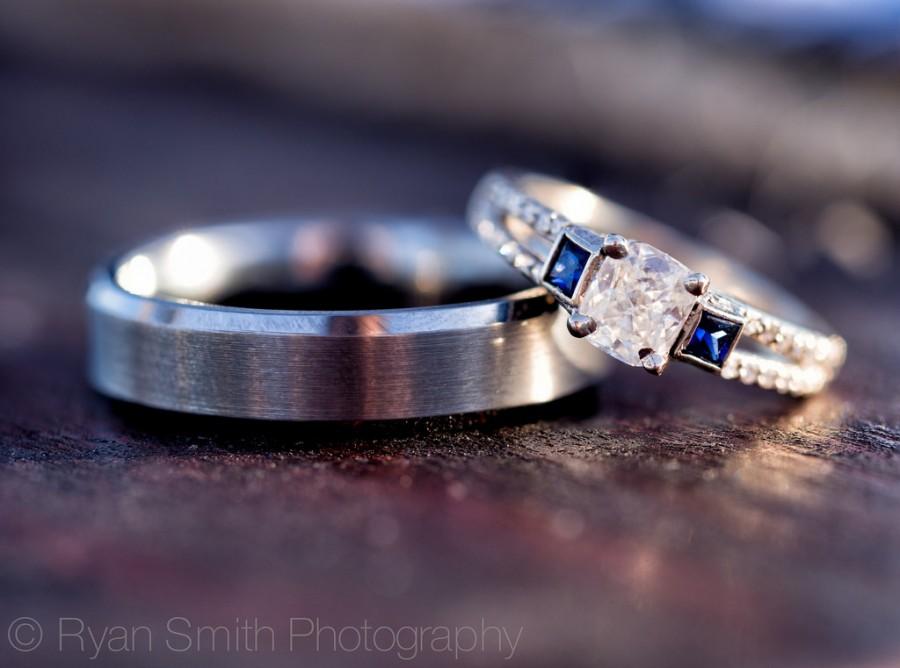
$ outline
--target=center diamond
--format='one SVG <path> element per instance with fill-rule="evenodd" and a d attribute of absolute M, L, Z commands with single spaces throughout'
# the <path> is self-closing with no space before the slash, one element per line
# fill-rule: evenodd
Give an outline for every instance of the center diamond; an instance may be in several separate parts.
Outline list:
<path fill-rule="evenodd" d="M 579 311 L 594 318 L 598 329 L 588 337 L 592 344 L 629 365 L 641 366 L 640 351 L 649 349 L 667 358 L 698 298 L 685 289 L 683 282 L 690 272 L 685 266 L 668 255 L 648 244 L 632 241 L 628 245 L 628 255 L 621 259 L 605 258 L 583 294 Z"/>

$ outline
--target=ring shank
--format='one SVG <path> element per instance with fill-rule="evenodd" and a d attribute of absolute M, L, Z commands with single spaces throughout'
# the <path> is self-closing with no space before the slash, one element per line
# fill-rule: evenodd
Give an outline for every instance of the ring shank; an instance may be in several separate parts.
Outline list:
<path fill-rule="evenodd" d="M 741 350 L 734 350 L 721 365 L 712 366 L 689 356 L 681 356 L 677 342 L 656 365 L 664 365 L 669 357 L 695 363 L 724 377 L 798 396 L 819 392 L 843 365 L 847 344 L 805 306 L 778 287 L 700 243 L 687 240 L 675 232 L 582 188 L 542 175 L 495 172 L 484 177 L 473 194 L 469 209 L 470 224 L 486 243 L 537 284 L 544 284 L 544 267 L 553 245 L 566 231 L 586 227 L 606 238 L 610 233 L 642 241 L 706 275 L 703 279 L 717 288 L 697 297 L 704 309 L 724 314 L 742 328 Z M 684 321 L 679 341 L 685 341 L 691 321 Z"/>
<path fill-rule="evenodd" d="M 658 248 L 694 270 L 704 272 L 718 289 L 778 317 L 789 319 L 796 324 L 822 331 L 831 332 L 830 326 L 804 304 L 778 285 L 714 249 L 634 211 L 621 206 L 582 187 L 538 174 L 529 173 L 516 177 L 516 184 L 522 191 L 562 214 L 571 222 L 589 227 L 595 230 L 641 240 Z M 541 238 L 532 227 L 522 226 L 530 244 L 541 244 L 543 258 L 549 250 L 549 240 Z"/>
<path fill-rule="evenodd" d="M 569 343 L 553 331 L 565 326 L 556 306 L 539 287 L 515 291 L 522 281 L 459 226 L 390 219 L 355 223 L 304 221 L 235 224 L 196 229 L 147 244 L 94 274 L 87 294 L 90 328 L 89 372 L 93 385 L 106 395 L 154 407 L 193 413 L 276 420 L 362 420 L 408 418 L 479 411 L 546 402 L 578 390 L 595 381 L 602 368 L 598 360 L 566 361 L 574 358 L 560 350 Z M 337 264 L 355 264 L 412 293 L 417 301 L 430 304 L 454 287 L 504 282 L 512 294 L 479 301 L 409 308 L 338 311 L 285 311 L 222 306 L 210 302 L 248 284 L 320 283 Z M 123 288 L 147 289 L 147 268 L 153 268 L 153 292 L 141 295 Z"/>

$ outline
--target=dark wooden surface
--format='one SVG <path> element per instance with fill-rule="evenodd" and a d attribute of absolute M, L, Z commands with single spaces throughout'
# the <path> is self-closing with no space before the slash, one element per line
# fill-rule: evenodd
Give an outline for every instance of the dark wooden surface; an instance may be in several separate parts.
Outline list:
<path fill-rule="evenodd" d="M 542 408 L 389 425 L 276 425 L 181 417 L 114 404 L 92 393 L 84 382 L 82 286 L 91 264 L 134 241 L 187 222 L 256 214 L 312 211 L 461 213 L 467 192 L 483 168 L 513 162 L 590 179 L 597 173 L 533 146 L 497 144 L 484 137 L 439 137 L 414 127 L 372 126 L 284 108 L 273 102 L 186 80 L 180 83 L 89 81 L 11 69 L 0 80 L 0 184 L 0 665 L 389 665 L 403 663 L 395 653 L 315 651 L 309 644 L 287 652 L 286 629 L 290 617 L 316 617 L 328 625 L 498 625 L 523 634 L 510 665 L 679 666 L 900 666 L 900 339 L 896 273 L 876 283 L 849 284 L 826 267 L 786 276 L 792 287 L 822 310 L 850 340 L 850 363 L 830 393 L 807 402 L 792 401 L 680 368 L 657 380 L 624 366 L 602 387 Z M 255 618 L 277 631 L 277 649 L 166 652 L 166 621 L 177 616 L 208 626 Z M 95 631 L 111 625 L 149 625 L 155 645 L 92 660 L 69 638 L 58 653 L 58 618 L 83 618 Z M 7 623 L 24 615 L 44 625 L 44 643 L 34 654 L 16 653 L 6 641 Z M 474 651 L 459 660 L 478 665 L 501 661 L 501 653 Z M 423 652 L 422 665 L 455 664 L 453 656 Z"/>

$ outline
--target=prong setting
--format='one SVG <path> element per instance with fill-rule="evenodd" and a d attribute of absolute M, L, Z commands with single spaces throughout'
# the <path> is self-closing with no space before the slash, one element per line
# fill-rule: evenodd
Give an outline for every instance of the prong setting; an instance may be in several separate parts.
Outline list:
<path fill-rule="evenodd" d="M 597 322 L 590 316 L 574 311 L 569 316 L 567 322 L 567 328 L 571 335 L 577 338 L 583 338 L 593 333 L 597 328 Z"/>
<path fill-rule="evenodd" d="M 645 349 L 639 352 L 642 366 L 647 372 L 657 376 L 661 375 L 667 366 L 668 362 L 668 357 L 660 354 L 650 349 Z"/>
<path fill-rule="evenodd" d="M 703 295 L 708 291 L 710 284 L 710 280 L 708 276 L 701 272 L 694 272 L 685 277 L 683 284 L 685 289 L 691 294 L 698 297 Z"/>
<path fill-rule="evenodd" d="M 639 239 L 644 230 L 641 225 L 627 228 L 638 240 L 597 232 L 577 224 L 532 197 L 531 190 L 532 176 L 493 174 L 480 184 L 468 217 L 481 236 L 517 267 L 523 264 L 518 255 L 530 252 L 543 264 L 519 268 L 545 288 L 572 317 L 569 328 L 574 336 L 588 336 L 590 343 L 618 360 L 659 375 L 671 359 L 686 362 L 721 376 L 800 397 L 820 391 L 835 375 L 844 361 L 846 343 L 839 337 L 783 321 L 781 317 L 758 310 L 738 298 L 713 290 L 706 275 L 694 273 L 679 261 Z M 503 247 L 512 236 L 511 218 L 532 227 L 535 233 L 552 244 L 549 255 L 534 247 Z M 735 350 L 743 335 L 771 351 Z M 582 319 L 582 315 L 593 319 L 593 324 Z"/>
<path fill-rule="evenodd" d="M 628 247 L 627 240 L 619 234 L 607 234 L 604 240 L 601 250 L 604 256 L 616 259 L 620 259 L 625 258 L 628 254 Z"/>

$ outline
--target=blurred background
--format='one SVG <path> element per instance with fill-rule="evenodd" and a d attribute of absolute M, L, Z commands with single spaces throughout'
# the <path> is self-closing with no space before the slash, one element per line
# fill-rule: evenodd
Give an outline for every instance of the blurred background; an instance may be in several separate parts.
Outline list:
<path fill-rule="evenodd" d="M 560 172 L 684 225 L 767 271 L 794 271 L 824 260 L 855 281 L 871 281 L 886 276 L 895 254 L 896 218 L 900 211 L 900 92 L 897 88 L 900 11 L 894 1 L 736 0 L 549 2 L 335 0 L 299 2 L 226 0 L 32 1 L 0 8 L 4 55 L 3 102 L 4 204 L 7 218 L 65 214 L 70 231 L 85 217 L 130 239 L 128 228 L 197 216 L 233 216 L 270 210 L 347 209 L 460 210 L 479 171 L 500 161 Z"/>
<path fill-rule="evenodd" d="M 356 605 L 396 622 L 492 612 L 532 628 L 524 664 L 564 659 L 571 665 L 897 665 L 897 253 L 900 219 L 900 6 L 894 0 L 32 0 L 0 3 L 0 392 L 4 477 L 0 582 L 9 618 L 29 609 L 120 618 L 181 610 L 216 618 L 262 610 L 285 619 L 297 596 L 338 617 Z M 816 307 L 850 340 L 850 364 L 829 404 L 808 408 L 773 428 L 798 430 L 788 440 L 818 448 L 827 438 L 877 453 L 856 460 L 875 467 L 844 488 L 857 491 L 857 505 L 836 523 L 823 459 L 769 454 L 762 468 L 751 459 L 734 465 L 743 481 L 732 514 L 685 525 L 664 513 L 670 502 L 689 514 L 719 504 L 676 491 L 685 478 L 703 490 L 722 461 L 687 456 L 675 469 L 653 460 L 637 473 L 623 463 L 611 464 L 620 443 L 703 438 L 689 429 L 676 435 L 670 419 L 658 421 L 650 382 L 630 379 L 598 418 L 586 410 L 596 432 L 580 443 L 602 449 L 606 464 L 567 456 L 537 466 L 557 487 L 544 485 L 490 448 L 513 448 L 530 438 L 551 444 L 555 429 L 445 438 L 446 451 L 421 453 L 419 439 L 387 430 L 362 460 L 351 453 L 309 454 L 320 437 L 123 415 L 90 393 L 82 381 L 82 290 L 91 265 L 157 233 L 195 223 L 275 214 L 461 214 L 477 177 L 502 164 L 559 174 L 679 227 L 776 278 Z M 620 488 L 578 488 L 593 466 L 625 466 Z M 724 389 L 723 401 L 737 413 L 778 401 Z M 567 544 L 566 560 L 548 550 L 535 518 L 548 509 L 550 540 Z M 756 422 L 729 428 L 732 444 L 756 431 Z M 593 567 L 634 568 L 624 579 L 606 578 Z M 757 498 L 774 478 L 784 496 Z M 236 497 L 254 514 L 223 510 Z M 672 548 L 665 535 L 698 536 Z M 441 443 L 446 424 L 424 434 Z M 545 446 L 532 441 L 522 462 Z M 603 516 L 598 498 L 620 514 Z M 399 510 L 411 501 L 424 515 Z M 347 657 L 316 657 L 340 666 Z"/>

